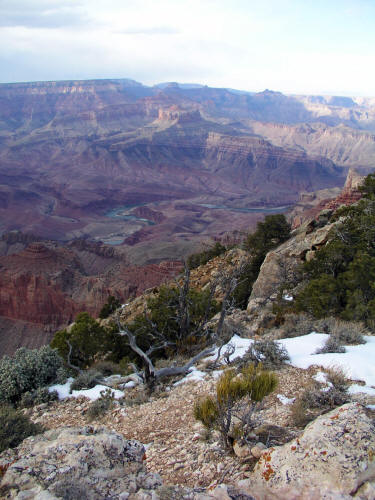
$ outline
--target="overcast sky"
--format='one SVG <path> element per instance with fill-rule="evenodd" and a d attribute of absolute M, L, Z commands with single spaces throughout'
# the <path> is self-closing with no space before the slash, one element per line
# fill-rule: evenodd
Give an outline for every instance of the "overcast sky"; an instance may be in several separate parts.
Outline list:
<path fill-rule="evenodd" d="M 168 81 L 188 82 L 255 91 L 270 89 L 290 93 L 353 95 L 375 96 L 375 0 L 0 0 L 0 82 L 102 78 L 131 78 L 148 85 Z"/>

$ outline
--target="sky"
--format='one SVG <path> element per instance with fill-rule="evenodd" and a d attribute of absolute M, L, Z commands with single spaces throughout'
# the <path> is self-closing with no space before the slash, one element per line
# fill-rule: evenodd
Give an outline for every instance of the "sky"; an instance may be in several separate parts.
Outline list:
<path fill-rule="evenodd" d="M 227 87 L 251 91 L 262 91 L 267 88 L 287 93 L 375 96 L 375 0 L 0 0 L 0 82 L 6 82 L 111 78 L 130 78 L 148 85 L 170 81 L 198 83 L 215 87 Z"/>

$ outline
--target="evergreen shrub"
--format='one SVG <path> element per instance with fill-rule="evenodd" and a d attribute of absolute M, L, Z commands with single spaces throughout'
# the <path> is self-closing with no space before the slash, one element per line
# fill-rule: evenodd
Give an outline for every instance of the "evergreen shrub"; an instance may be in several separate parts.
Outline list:
<path fill-rule="evenodd" d="M 18 446 L 25 438 L 43 432 L 44 429 L 38 424 L 33 423 L 20 411 L 15 409 L 8 405 L 0 405 L 0 452 L 4 451 L 4 450 Z"/>
<path fill-rule="evenodd" d="M 42 387 L 32 391 L 28 391 L 22 395 L 19 405 L 21 407 L 32 407 L 43 403 L 47 403 L 52 402 L 58 400 L 58 395 L 57 391 L 49 391 L 47 387 Z"/>
<path fill-rule="evenodd" d="M 63 361 L 55 350 L 48 346 L 44 346 L 39 349 L 31 350 L 25 348 L 21 348 L 17 350 L 13 357 L 5 356 L 0 360 L 0 403 L 17 404 L 25 392 L 31 392 L 37 389 L 54 383 L 61 382 L 67 377 L 63 367 Z"/>
<path fill-rule="evenodd" d="M 215 396 L 208 396 L 197 401 L 194 406 L 194 415 L 197 420 L 200 420 L 207 429 L 217 429 L 220 433 L 223 445 L 228 449 L 232 449 L 233 416 L 240 420 L 243 426 L 249 425 L 251 417 L 257 405 L 263 398 L 274 390 L 277 384 L 277 378 L 275 374 L 264 370 L 261 365 L 256 366 L 251 364 L 243 368 L 238 375 L 234 369 L 229 369 L 224 372 L 219 379 L 216 385 L 216 392 Z"/>

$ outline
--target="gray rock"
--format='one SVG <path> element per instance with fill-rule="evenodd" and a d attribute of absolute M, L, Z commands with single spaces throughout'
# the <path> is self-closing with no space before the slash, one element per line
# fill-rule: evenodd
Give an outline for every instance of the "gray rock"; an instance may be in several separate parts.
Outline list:
<path fill-rule="evenodd" d="M 300 264 L 305 260 L 307 253 L 309 257 L 313 254 L 307 252 L 315 251 L 327 242 L 329 233 L 336 223 L 332 223 L 318 229 L 308 234 L 308 226 L 303 230 L 281 245 L 268 253 L 260 269 L 258 277 L 253 286 L 247 309 L 248 313 L 254 313 L 261 306 L 272 300 L 272 296 L 279 290 L 281 284 L 287 281 L 291 283 L 297 283 Z"/>
<path fill-rule="evenodd" d="M 126 498 L 126 494 L 136 493 L 139 489 L 150 490 L 157 488 L 161 483 L 160 476 L 148 473 L 143 466 L 144 448 L 138 441 L 125 439 L 119 434 L 104 428 L 96 429 L 90 426 L 78 428 L 66 428 L 51 430 L 43 434 L 29 438 L 16 448 L 0 455 L 0 464 L 6 471 L 1 482 L 1 498 L 32 499 L 41 499 L 50 500 L 58 498 L 87 500 L 114 499 Z"/>
<path fill-rule="evenodd" d="M 270 448 L 263 453 L 255 468 L 252 476 L 249 480 L 249 487 L 270 488 L 278 497 L 280 492 L 288 488 L 296 491 L 308 488 L 315 491 L 330 492 L 333 498 L 341 494 L 343 499 L 356 493 L 362 485 L 375 480 L 375 426 L 373 420 L 367 416 L 365 408 L 357 403 L 350 403 L 321 416 L 308 425 L 300 437 L 282 446 Z M 372 491 L 372 485 L 368 484 L 363 490 L 365 494 Z M 356 498 L 368 498 L 360 495 Z"/>

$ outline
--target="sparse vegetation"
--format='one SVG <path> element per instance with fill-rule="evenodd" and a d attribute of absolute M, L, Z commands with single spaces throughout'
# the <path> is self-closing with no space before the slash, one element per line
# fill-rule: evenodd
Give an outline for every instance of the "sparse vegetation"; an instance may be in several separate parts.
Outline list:
<path fill-rule="evenodd" d="M 290 313 L 286 315 L 285 314 L 283 323 L 281 327 L 282 333 L 282 338 L 290 338 L 310 334 L 315 328 L 316 320 L 307 314 L 303 313 Z"/>
<path fill-rule="evenodd" d="M 322 347 L 316 350 L 316 354 L 333 353 L 345 353 L 346 351 L 345 347 L 341 343 L 340 339 L 330 334 Z"/>
<path fill-rule="evenodd" d="M 348 392 L 349 382 L 342 368 L 334 366 L 326 370 L 326 380 L 329 387 L 323 388 L 316 382 L 312 381 L 305 389 L 301 396 L 297 398 L 292 407 L 292 418 L 296 426 L 303 426 L 314 418 L 319 414 L 323 412 L 328 411 L 349 401 L 350 399 Z"/>
<path fill-rule="evenodd" d="M 32 423 L 21 411 L 15 409 L 8 405 L 0 405 L 0 420 L 1 424 L 0 429 L 0 452 L 4 451 L 4 450 L 18 446 L 25 438 L 43 432 L 43 429 L 40 425 Z"/>
<path fill-rule="evenodd" d="M 289 355 L 285 347 L 273 340 L 258 340 L 260 341 L 255 341 L 251 344 L 241 361 L 242 364 L 253 363 L 257 366 L 258 364 L 262 364 L 263 367 L 269 369 L 276 369 L 281 367 L 286 362 L 290 360 Z"/>
<path fill-rule="evenodd" d="M 95 387 L 99 381 L 102 377 L 101 373 L 95 370 L 87 370 L 81 372 L 75 379 L 70 386 L 70 391 L 76 390 L 89 389 Z"/>
<path fill-rule="evenodd" d="M 210 260 L 218 256 L 223 254 L 228 249 L 219 242 L 215 242 L 215 243 L 202 251 L 190 255 L 187 260 L 187 265 L 191 270 L 205 264 Z"/>
<path fill-rule="evenodd" d="M 256 366 L 251 364 L 242 369 L 239 375 L 234 369 L 229 369 L 224 372 L 219 379 L 216 385 L 216 393 L 214 397 L 210 396 L 197 401 L 194 407 L 194 415 L 196 419 L 201 421 L 206 428 L 211 429 L 217 429 L 220 433 L 223 445 L 226 449 L 231 450 L 233 440 L 231 436 L 231 431 L 233 431 L 233 418 L 236 417 L 241 423 L 243 429 L 248 428 L 251 424 L 252 415 L 260 401 L 274 390 L 277 384 L 277 379 L 276 375 L 268 371 L 264 371 L 261 365 Z"/>
<path fill-rule="evenodd" d="M 104 416 L 109 409 L 113 408 L 114 404 L 114 393 L 108 388 L 105 390 L 101 391 L 101 397 L 96 400 L 92 402 L 86 414 L 89 420 L 99 419 Z"/>

